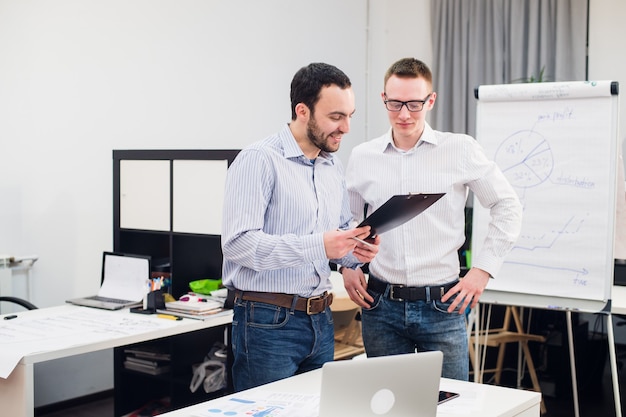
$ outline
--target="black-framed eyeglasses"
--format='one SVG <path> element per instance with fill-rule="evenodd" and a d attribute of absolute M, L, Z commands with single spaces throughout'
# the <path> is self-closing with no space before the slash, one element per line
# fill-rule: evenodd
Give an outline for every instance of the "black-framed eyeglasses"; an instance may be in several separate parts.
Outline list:
<path fill-rule="evenodd" d="M 387 110 L 395 112 L 400 112 L 403 106 L 406 106 L 410 112 L 418 112 L 422 110 L 425 104 L 429 99 L 432 94 L 431 92 L 424 100 L 412 100 L 408 101 L 390 100 L 384 100 L 385 105 Z M 386 93 L 385 96 L 386 99 Z"/>

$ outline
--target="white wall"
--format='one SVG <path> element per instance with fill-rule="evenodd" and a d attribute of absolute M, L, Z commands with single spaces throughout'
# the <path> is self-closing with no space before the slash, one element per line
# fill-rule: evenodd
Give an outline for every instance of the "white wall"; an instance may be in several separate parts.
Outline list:
<path fill-rule="evenodd" d="M 388 119 L 380 95 L 383 90 L 384 75 L 388 67 L 398 59 L 406 57 L 415 57 L 430 65 L 433 57 L 431 32 L 430 27 L 430 0 L 424 0 L 413 1 L 407 0 L 396 1 L 380 0 L 370 0 L 368 47 L 368 65 L 364 69 L 367 74 L 368 84 L 367 98 L 368 110 L 366 121 L 367 138 L 371 139 L 381 135 L 387 131 L 389 127 Z"/>
<path fill-rule="evenodd" d="M 611 80 L 620 82 L 620 140 L 624 140 L 626 135 L 624 129 L 626 125 L 626 108 L 623 97 L 626 93 L 626 56 L 623 52 L 623 38 L 626 33 L 624 26 L 624 21 L 626 17 L 626 3 L 622 0 L 590 0 L 589 24 L 590 28 L 589 45 L 589 80 Z"/>

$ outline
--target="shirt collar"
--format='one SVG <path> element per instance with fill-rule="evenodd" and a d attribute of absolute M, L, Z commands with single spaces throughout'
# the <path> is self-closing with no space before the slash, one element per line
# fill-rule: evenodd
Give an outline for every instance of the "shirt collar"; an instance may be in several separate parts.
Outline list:
<path fill-rule="evenodd" d="M 295 159 L 308 160 L 301 149 L 291 131 L 287 123 L 279 133 L 280 140 L 281 139 L 284 157 L 287 159 Z M 317 158 L 320 158 L 334 165 L 334 160 L 335 156 L 332 154 L 321 150 Z"/>
<path fill-rule="evenodd" d="M 420 138 L 416 145 L 412 149 L 406 152 L 411 152 L 418 147 L 422 143 L 429 143 L 433 145 L 437 145 L 438 141 L 434 133 L 434 131 L 429 124 L 425 122 L 424 129 Z M 392 129 L 390 128 L 385 135 L 384 139 L 381 143 L 381 152 L 385 152 L 387 150 L 391 148 L 395 148 L 393 143 L 392 134 Z"/>

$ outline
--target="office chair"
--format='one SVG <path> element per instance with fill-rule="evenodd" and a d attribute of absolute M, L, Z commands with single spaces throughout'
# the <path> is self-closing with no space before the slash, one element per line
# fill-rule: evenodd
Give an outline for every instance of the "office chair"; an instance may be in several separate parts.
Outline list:
<path fill-rule="evenodd" d="M 37 309 L 37 307 L 33 304 L 28 301 L 25 300 L 17 297 L 9 296 L 0 296 L 0 302 L 5 301 L 3 302 L 8 302 L 20 305 L 26 309 L 31 310 Z"/>

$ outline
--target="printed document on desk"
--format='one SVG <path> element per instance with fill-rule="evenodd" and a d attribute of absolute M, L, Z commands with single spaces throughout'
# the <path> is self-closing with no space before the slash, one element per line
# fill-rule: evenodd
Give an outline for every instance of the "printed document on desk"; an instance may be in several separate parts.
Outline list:
<path fill-rule="evenodd" d="M 130 314 L 125 311 L 114 312 L 70 305 L 34 310 L 18 314 L 17 318 L 10 320 L 0 320 L 0 378 L 8 378 L 13 370 L 24 356 L 32 354 L 66 348 L 158 330 L 176 326 L 176 321 L 166 320 L 135 314 Z"/>
<path fill-rule="evenodd" d="M 202 407 L 201 405 L 195 406 L 189 415 L 195 417 L 212 417 L 218 415 L 265 416 L 304 417 L 317 417 L 319 414 L 319 395 L 282 392 L 251 391 L 244 393 L 238 394 L 213 400 L 210 405 Z"/>
<path fill-rule="evenodd" d="M 198 404 L 191 407 L 187 415 L 191 417 L 213 417 L 219 415 L 264 416 L 289 417 L 319 417 L 319 394 L 253 390 L 231 395 L 213 400 L 206 404 Z M 475 385 L 468 388 L 457 388 L 461 394 L 459 397 L 437 406 L 437 416 L 461 416 L 470 414 L 484 408 L 485 394 L 483 390 L 477 391 Z"/>
<path fill-rule="evenodd" d="M 424 211 L 445 195 L 445 193 L 438 193 L 434 194 L 416 194 L 394 195 L 381 206 L 367 217 L 364 221 L 360 223 L 357 227 L 369 225 L 371 228 L 369 239 L 399 226 L 405 223 Z"/>

